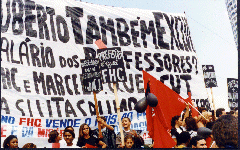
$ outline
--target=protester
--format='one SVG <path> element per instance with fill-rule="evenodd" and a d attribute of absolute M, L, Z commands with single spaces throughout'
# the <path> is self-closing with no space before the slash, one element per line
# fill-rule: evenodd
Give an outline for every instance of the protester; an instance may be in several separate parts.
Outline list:
<path fill-rule="evenodd" d="M 235 117 L 239 118 L 238 117 L 238 108 L 235 108 Z"/>
<path fill-rule="evenodd" d="M 94 134 L 96 134 L 99 139 L 104 142 L 107 146 L 107 148 L 116 148 L 116 135 L 114 131 L 114 127 L 111 126 L 106 123 L 106 118 L 103 116 L 99 116 L 101 117 L 97 118 L 98 123 L 100 124 L 101 128 L 102 137 L 99 137 L 99 129 L 94 130 Z"/>
<path fill-rule="evenodd" d="M 207 112 L 207 109 L 204 107 L 199 107 L 198 110 L 200 113 Z"/>
<path fill-rule="evenodd" d="M 236 116 L 228 115 L 223 115 L 217 120 L 213 126 L 212 132 L 214 140 L 215 140 L 217 147 L 222 148 L 238 148 L 238 118 L 234 117 Z"/>
<path fill-rule="evenodd" d="M 225 109 L 223 108 L 218 108 L 216 111 L 216 116 L 217 118 L 221 117 L 221 116 L 226 114 Z"/>
<path fill-rule="evenodd" d="M 106 148 L 107 146 L 106 144 L 97 138 L 93 136 L 91 128 L 85 123 L 81 125 L 79 129 L 79 136 L 78 140 L 77 145 L 78 146 L 82 148 L 98 148 L 98 146 L 101 146 L 101 148 Z"/>
<path fill-rule="evenodd" d="M 3 147 L 4 148 L 18 148 L 18 140 L 16 136 L 14 135 L 10 135 L 4 140 Z"/>
<path fill-rule="evenodd" d="M 58 132 L 56 131 L 58 130 L 54 130 L 49 133 L 49 137 L 48 142 L 51 143 L 59 143 L 60 140 L 62 140 L 62 138 Z"/>
<path fill-rule="evenodd" d="M 122 142 L 119 147 L 122 148 L 135 148 L 134 143 L 134 139 L 133 135 L 128 134 L 128 135 L 125 136 L 124 139 L 125 146 L 122 146 Z"/>
<path fill-rule="evenodd" d="M 207 148 L 206 142 L 204 137 L 198 135 L 198 136 L 193 137 L 190 141 L 189 147 L 194 148 Z"/>
<path fill-rule="evenodd" d="M 60 143 L 61 147 L 67 147 L 67 143 L 66 143 L 65 139 L 60 141 L 59 143 Z M 74 132 L 74 135 L 75 135 L 74 128 L 72 126 L 68 126 L 64 129 L 65 132 L 66 130 L 71 130 L 72 132 Z M 77 145 L 77 139 L 75 138 L 73 140 L 72 142 L 75 147 Z M 74 136 L 75 137 L 75 136 Z"/>
<path fill-rule="evenodd" d="M 189 143 L 191 138 L 189 133 L 185 131 L 184 131 L 182 132 L 181 132 L 177 138 L 177 147 L 175 148 L 187 148 L 187 146 Z"/>
<path fill-rule="evenodd" d="M 71 130 L 65 129 L 63 133 L 64 141 L 65 139 L 66 144 L 61 145 L 61 148 L 78 148 L 76 144 L 76 143 L 73 142 L 75 138 L 75 133 Z"/>
<path fill-rule="evenodd" d="M 171 121 L 171 125 L 172 127 L 171 131 L 171 135 L 175 142 L 177 143 L 177 138 L 181 132 L 186 131 L 186 130 L 182 125 L 182 121 L 180 116 L 174 116 Z"/>
<path fill-rule="evenodd" d="M 140 147 L 144 145 L 144 141 L 142 137 L 138 134 L 137 133 L 135 130 L 130 129 L 131 123 L 131 122 L 130 118 L 125 117 L 123 118 L 122 119 L 122 125 L 124 129 L 123 131 L 124 137 L 129 134 L 129 135 L 133 135 L 134 139 L 135 148 L 142 148 Z M 116 142 L 118 142 L 115 144 L 120 144 L 121 138 L 120 131 L 117 136 Z"/>
<path fill-rule="evenodd" d="M 185 120 L 186 125 L 186 129 L 189 133 L 191 137 L 192 139 L 192 137 L 197 136 L 197 131 L 198 129 L 197 124 L 195 119 L 191 117 L 187 117 Z"/>
<path fill-rule="evenodd" d="M 31 143 L 27 143 L 21 148 L 37 148 L 35 144 Z"/>

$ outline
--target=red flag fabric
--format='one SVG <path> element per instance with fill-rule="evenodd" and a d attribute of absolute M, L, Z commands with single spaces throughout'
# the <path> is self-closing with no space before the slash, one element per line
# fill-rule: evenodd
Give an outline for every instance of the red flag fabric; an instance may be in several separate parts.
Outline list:
<path fill-rule="evenodd" d="M 156 96 L 158 100 L 158 104 L 156 107 L 152 107 L 148 106 L 146 110 L 147 125 L 147 129 L 149 132 L 150 137 L 154 140 L 154 148 L 171 148 L 175 146 L 173 145 L 176 145 L 175 141 L 173 140 L 168 132 L 170 131 L 171 127 L 171 118 L 177 115 L 180 115 L 183 110 L 184 110 L 186 106 L 185 102 L 190 102 L 191 100 L 191 96 L 189 92 L 189 98 L 185 99 L 184 99 L 178 94 L 172 90 L 160 81 L 155 78 L 146 72 L 144 70 L 143 72 L 144 87 L 146 91 L 148 81 L 150 81 L 150 92 Z"/>
<path fill-rule="evenodd" d="M 154 108 L 152 107 L 150 108 L 153 108 L 151 113 L 152 115 L 152 125 L 154 132 L 151 134 L 153 135 L 152 138 L 154 140 L 154 144 L 153 148 L 173 148 L 176 144 L 176 143 L 172 138 L 170 134 L 168 132 L 164 127 L 162 124 L 161 120 L 159 120 L 158 116 L 157 116 Z M 148 107 L 150 107 L 149 105 Z"/>
<path fill-rule="evenodd" d="M 147 83 L 150 79 L 150 92 L 156 96 L 158 100 L 158 105 L 154 108 L 156 108 L 156 114 L 159 118 L 163 125 L 167 130 L 170 130 L 171 128 L 171 121 L 172 117 L 177 116 L 175 115 L 180 115 L 183 110 L 184 110 L 186 106 L 185 102 L 191 102 L 191 96 L 190 96 L 186 99 L 184 99 L 178 94 L 164 84 L 160 81 L 155 78 L 146 72 L 144 70 L 143 73 L 144 86 L 145 90 L 147 87 Z"/>

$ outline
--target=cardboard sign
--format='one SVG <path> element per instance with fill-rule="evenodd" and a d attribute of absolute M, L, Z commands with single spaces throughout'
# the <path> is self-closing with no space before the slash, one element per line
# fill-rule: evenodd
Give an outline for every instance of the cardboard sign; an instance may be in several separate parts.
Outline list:
<path fill-rule="evenodd" d="M 101 78 L 101 73 L 99 67 L 99 60 L 97 59 L 88 59 L 86 60 L 81 60 L 82 73 L 83 79 L 83 90 L 86 92 L 90 92 L 95 91 L 95 92 L 103 90 Z"/>
<path fill-rule="evenodd" d="M 232 78 L 227 78 L 228 92 L 228 103 L 231 110 L 234 108 L 238 107 L 238 79 Z"/>
<path fill-rule="evenodd" d="M 213 87 L 217 87 L 217 83 L 215 74 L 214 67 L 213 65 L 202 65 L 204 78 L 205 83 L 206 87 L 206 88 Z"/>
<path fill-rule="evenodd" d="M 116 47 L 114 48 L 110 48 L 98 49 L 97 52 L 98 59 L 100 60 L 100 69 L 102 72 L 102 78 L 104 83 L 109 83 L 122 82 L 126 82 L 127 80 L 124 64 L 123 59 L 123 54 L 120 47 Z"/>

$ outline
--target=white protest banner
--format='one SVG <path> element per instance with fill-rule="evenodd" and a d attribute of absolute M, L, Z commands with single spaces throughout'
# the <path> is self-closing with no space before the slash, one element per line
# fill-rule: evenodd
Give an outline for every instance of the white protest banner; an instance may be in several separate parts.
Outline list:
<path fill-rule="evenodd" d="M 127 80 L 127 82 L 121 82 L 117 84 L 121 115 L 123 117 L 128 116 L 132 121 L 132 129 L 146 131 L 146 120 L 145 113 L 137 113 L 134 109 L 134 105 L 145 96 L 142 75 L 143 69 L 161 81 L 184 98 L 188 97 L 186 92 L 191 91 L 192 97 L 198 106 L 210 106 L 208 101 L 201 68 L 196 55 L 191 38 L 186 16 L 182 14 L 167 13 L 157 10 L 149 10 L 122 8 L 98 5 L 70 0 L 2 0 L 1 51 L 1 136 L 2 142 L 9 134 L 18 135 L 20 148 L 27 142 L 35 143 L 38 148 L 43 147 L 47 142 L 49 132 L 53 129 L 58 129 L 61 133 L 66 126 L 74 126 L 77 139 L 79 126 L 86 121 L 93 129 L 97 127 L 96 114 L 93 96 L 90 92 L 84 92 L 82 82 L 81 59 L 96 58 L 98 48 L 94 42 L 100 38 L 108 48 L 121 47 Z M 102 91 L 98 93 L 99 114 L 107 117 L 107 123 L 115 125 L 115 133 L 119 132 L 116 105 L 112 84 L 104 83 Z"/>

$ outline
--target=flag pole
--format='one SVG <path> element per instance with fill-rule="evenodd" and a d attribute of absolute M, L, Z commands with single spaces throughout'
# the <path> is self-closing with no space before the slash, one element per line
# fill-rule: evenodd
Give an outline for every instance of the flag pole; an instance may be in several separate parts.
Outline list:
<path fill-rule="evenodd" d="M 124 136 L 122 126 L 121 118 L 120 111 L 120 107 L 118 99 L 117 92 L 116 83 L 113 83 L 113 85 L 115 97 L 117 110 L 117 114 L 119 123 L 119 127 L 120 131 L 121 139 L 122 146 L 125 146 L 124 140 Z"/>
<path fill-rule="evenodd" d="M 203 113 L 201 113 L 193 106 L 188 102 L 189 105 L 193 107 L 191 108 L 194 108 L 200 115 L 206 119 L 202 114 Z M 186 103 L 186 102 L 185 101 L 185 103 Z"/>
<path fill-rule="evenodd" d="M 211 90 L 212 100 L 214 111 L 214 115 L 216 119 L 216 112 L 214 100 L 213 95 L 212 87 L 210 87 Z"/>
<path fill-rule="evenodd" d="M 98 119 L 99 117 L 98 104 L 97 102 L 96 93 L 97 92 L 93 91 L 94 97 L 95 105 L 96 115 Z M 101 127 L 99 123 L 98 122 L 99 136 L 100 137 L 102 137 Z"/>

